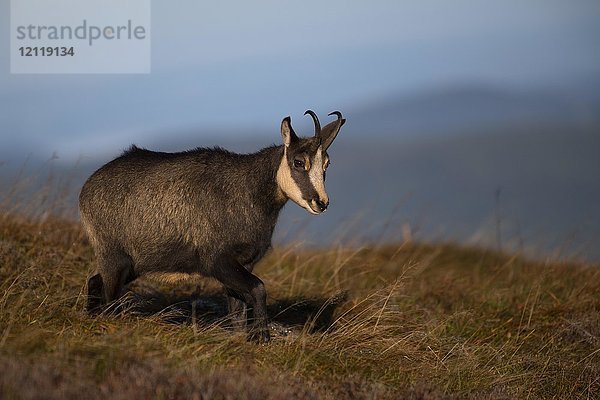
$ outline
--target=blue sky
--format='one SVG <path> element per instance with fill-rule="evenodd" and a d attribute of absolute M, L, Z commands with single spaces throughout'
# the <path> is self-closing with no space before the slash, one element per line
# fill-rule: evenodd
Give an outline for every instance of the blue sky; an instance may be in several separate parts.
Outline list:
<path fill-rule="evenodd" d="M 600 74 L 600 2 L 575 0 L 557 1 L 368 1 L 288 2 L 276 1 L 244 2 L 152 1 L 152 73 L 148 75 L 10 75 L 8 51 L 9 0 L 0 0 L 0 25 L 5 38 L 0 43 L 1 60 L 0 77 L 0 147 L 14 146 L 17 152 L 35 148 L 72 156 L 117 148 L 134 141 L 142 144 L 149 137 L 187 129 L 230 131 L 244 129 L 276 131 L 282 117 L 290 114 L 297 119 L 308 107 L 323 113 L 334 109 L 354 109 L 384 97 L 474 82 L 520 88 L 559 86 Z"/>

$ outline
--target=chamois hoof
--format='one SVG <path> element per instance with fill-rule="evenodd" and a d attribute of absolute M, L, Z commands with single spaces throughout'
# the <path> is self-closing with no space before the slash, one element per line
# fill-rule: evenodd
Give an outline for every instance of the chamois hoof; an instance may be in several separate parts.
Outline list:
<path fill-rule="evenodd" d="M 270 333 L 268 329 L 264 329 L 266 330 L 257 330 L 251 331 L 248 335 L 247 340 L 252 342 L 259 343 L 268 343 L 270 340 Z"/>

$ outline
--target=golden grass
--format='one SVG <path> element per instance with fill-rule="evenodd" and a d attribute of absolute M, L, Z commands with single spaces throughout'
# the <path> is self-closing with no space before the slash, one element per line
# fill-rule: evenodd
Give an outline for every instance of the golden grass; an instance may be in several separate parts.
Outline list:
<path fill-rule="evenodd" d="M 275 249 L 255 270 L 267 285 L 274 340 L 266 346 L 246 342 L 244 334 L 231 331 L 224 321 L 224 301 L 219 287 L 206 278 L 185 287 L 161 286 L 142 281 L 134 285 L 128 312 L 91 318 L 84 313 L 84 284 L 95 263 L 92 251 L 77 223 L 51 217 L 25 218 L 16 213 L 0 214 L 0 398 L 273 398 L 316 398 L 335 399 L 358 398 L 538 398 L 583 399 L 600 397 L 600 266 L 565 262 L 536 262 L 514 255 L 448 245 L 403 244 L 356 249 L 336 248 L 313 252 L 292 247 Z"/>

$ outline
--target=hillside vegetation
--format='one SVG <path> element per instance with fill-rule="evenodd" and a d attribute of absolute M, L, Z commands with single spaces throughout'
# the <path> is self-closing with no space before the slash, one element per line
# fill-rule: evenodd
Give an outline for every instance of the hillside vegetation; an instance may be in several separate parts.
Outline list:
<path fill-rule="evenodd" d="M 526 398 L 587 399 L 600 397 L 600 267 L 566 262 L 535 262 L 513 255 L 451 245 L 430 245 L 409 243 L 356 249 L 336 247 L 316 252 L 296 247 L 276 248 L 255 270 L 266 284 L 273 339 L 267 346 L 248 343 L 244 334 L 230 330 L 225 317 L 225 298 L 219 285 L 207 278 L 172 287 L 141 280 L 133 285 L 131 295 L 110 314 L 92 318 L 83 313 L 86 276 L 94 270 L 94 254 L 76 222 L 46 217 L 31 219 L 13 213 L 0 216 L 0 399 L 301 399 L 401 398 L 418 399 L 474 398 L 493 399 Z"/>

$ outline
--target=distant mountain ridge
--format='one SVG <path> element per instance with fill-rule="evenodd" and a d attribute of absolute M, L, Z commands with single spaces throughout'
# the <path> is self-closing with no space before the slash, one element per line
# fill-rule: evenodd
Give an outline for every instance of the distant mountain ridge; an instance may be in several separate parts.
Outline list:
<path fill-rule="evenodd" d="M 352 119 L 347 128 L 358 132 L 363 131 L 379 135 L 400 135 L 406 137 L 426 135 L 437 136 L 451 134 L 472 133 L 478 129 L 492 126 L 517 125 L 543 125 L 588 123 L 589 119 L 600 120 L 600 85 L 593 84 L 589 87 L 579 87 L 564 91 L 556 90 L 525 91 L 502 89 L 487 85 L 467 85 L 450 87 L 423 92 L 413 95 L 398 95 L 385 98 L 356 109 L 351 114 Z"/>

